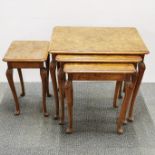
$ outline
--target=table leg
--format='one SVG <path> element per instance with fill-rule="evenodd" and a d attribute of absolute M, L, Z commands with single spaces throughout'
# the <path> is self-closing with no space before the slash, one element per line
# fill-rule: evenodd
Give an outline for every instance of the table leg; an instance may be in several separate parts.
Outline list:
<path fill-rule="evenodd" d="M 68 113 L 68 128 L 66 129 L 66 133 L 70 134 L 71 133 L 73 132 L 72 124 L 73 120 L 73 94 L 72 81 L 66 81 L 65 84 L 65 94 L 67 102 L 67 106 L 68 110 L 67 109 Z"/>
<path fill-rule="evenodd" d="M 56 119 L 60 118 L 59 117 L 59 106 L 58 93 L 57 88 L 56 75 L 55 76 L 56 72 L 55 74 L 56 66 L 55 62 L 51 62 L 50 65 L 50 72 L 53 86 L 54 95 L 55 101 L 56 113 L 54 117 Z"/>
<path fill-rule="evenodd" d="M 48 54 L 48 57 L 46 61 L 46 65 L 47 73 L 47 97 L 51 97 L 51 95 L 49 91 L 49 66 L 50 56 Z"/>
<path fill-rule="evenodd" d="M 120 92 L 122 81 L 117 81 L 116 84 L 114 98 L 113 103 L 113 107 L 116 108 L 118 107 L 117 102 L 118 97 Z"/>
<path fill-rule="evenodd" d="M 42 98 L 43 112 L 45 117 L 48 117 L 49 114 L 47 113 L 46 104 L 46 99 L 47 85 L 47 70 L 43 68 L 41 68 L 40 71 L 40 73 L 42 81 Z"/>
<path fill-rule="evenodd" d="M 64 92 L 64 86 L 65 78 L 64 80 L 65 74 L 66 73 L 64 73 L 62 68 L 59 68 L 58 75 L 59 90 L 59 95 L 60 101 L 59 99 L 61 107 L 60 108 L 60 120 L 59 124 L 62 125 L 64 124 L 64 95 L 65 97 Z"/>
<path fill-rule="evenodd" d="M 20 95 L 21 96 L 25 96 L 25 90 L 23 78 L 21 68 L 18 68 L 17 70 L 18 72 L 21 85 L 21 89 L 22 91 Z"/>
<path fill-rule="evenodd" d="M 15 110 L 15 115 L 19 115 L 20 113 L 20 108 L 18 99 L 15 87 L 13 79 L 13 69 L 7 69 L 6 74 L 6 76 L 8 80 L 9 85 L 11 89 L 15 102 L 16 112 Z"/>
<path fill-rule="evenodd" d="M 122 102 L 121 108 L 118 119 L 117 124 L 117 132 L 118 134 L 122 134 L 123 132 L 123 127 L 122 126 L 124 122 L 125 119 L 126 121 L 126 114 L 130 100 L 132 94 L 133 88 L 133 83 L 131 82 L 126 82 L 125 95 L 124 99 L 123 100 L 123 104 Z"/>
<path fill-rule="evenodd" d="M 123 81 L 121 81 L 120 85 L 119 94 L 118 98 L 121 99 L 122 97 L 122 89 Z"/>
<path fill-rule="evenodd" d="M 130 106 L 128 118 L 128 121 L 133 121 L 134 120 L 133 111 L 134 106 L 137 94 L 142 80 L 145 69 L 145 65 L 144 62 L 141 62 L 138 66 L 139 71 L 138 69 L 138 75 L 137 79 L 133 92 L 131 101 Z"/>

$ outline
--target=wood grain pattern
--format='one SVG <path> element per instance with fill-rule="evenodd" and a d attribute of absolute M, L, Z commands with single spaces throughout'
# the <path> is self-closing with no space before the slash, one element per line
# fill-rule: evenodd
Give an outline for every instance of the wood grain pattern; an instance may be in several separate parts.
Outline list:
<path fill-rule="evenodd" d="M 136 28 L 120 27 L 115 28 L 113 27 L 109 28 L 99 27 L 55 27 L 53 31 L 52 37 L 49 50 L 50 53 L 55 53 L 60 54 L 58 53 L 64 54 L 68 53 L 75 54 L 127 54 L 147 54 L 148 50 L 137 31 Z"/>
<path fill-rule="evenodd" d="M 130 62 L 137 63 L 142 61 L 142 58 L 139 56 L 134 56 L 118 55 L 76 55 L 78 54 L 74 55 L 65 55 L 61 54 L 63 55 L 57 55 L 55 59 L 57 60 L 55 61 L 62 62 L 115 62 L 115 63 L 119 62 L 123 62 L 125 63 Z"/>
<path fill-rule="evenodd" d="M 10 62 L 42 62 L 46 60 L 48 56 L 49 41 L 13 41 L 10 46 L 5 56 L 4 57 L 3 61 Z"/>
<path fill-rule="evenodd" d="M 136 72 L 136 71 L 133 64 L 126 64 L 110 63 L 82 63 L 84 64 L 78 63 L 68 63 L 64 64 L 64 72 L 67 73 L 101 73 L 99 74 L 104 73 L 132 73 Z"/>

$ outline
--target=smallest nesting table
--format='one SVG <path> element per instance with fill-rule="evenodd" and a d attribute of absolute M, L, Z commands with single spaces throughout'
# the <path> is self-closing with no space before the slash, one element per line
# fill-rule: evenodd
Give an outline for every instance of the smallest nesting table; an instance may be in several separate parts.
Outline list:
<path fill-rule="evenodd" d="M 136 70 L 133 64 L 129 64 L 121 63 L 123 64 L 115 63 L 65 63 L 63 69 L 61 67 L 59 70 L 59 86 L 61 98 L 59 99 L 64 100 L 64 95 L 61 95 L 62 94 L 64 94 L 64 90 L 63 90 L 65 87 L 65 94 L 67 102 L 68 120 L 68 127 L 66 131 L 68 133 L 72 133 L 73 128 L 72 125 L 73 116 L 72 118 L 73 112 L 73 90 L 72 81 L 77 80 L 87 81 L 91 80 L 100 81 L 104 80 L 115 81 L 122 82 L 120 81 L 125 81 L 126 83 L 125 92 L 125 96 L 122 103 L 121 108 L 117 122 L 117 132 L 120 134 L 124 133 L 123 132 L 123 126 L 122 128 L 123 123 L 126 123 L 126 115 L 128 107 L 133 90 L 134 86 L 136 82 L 137 76 Z M 60 120 L 63 125 L 64 119 L 64 105 L 62 105 L 61 111 L 61 115 Z M 66 74 L 68 75 L 68 79 L 63 82 L 62 81 L 65 73 Z M 118 94 L 117 90 L 115 93 Z M 64 102 L 65 101 L 61 102 L 64 103 Z"/>
<path fill-rule="evenodd" d="M 20 113 L 20 108 L 18 99 L 14 83 L 13 78 L 13 69 L 17 69 L 18 71 L 19 76 L 22 90 L 21 96 L 23 96 L 25 95 L 25 91 L 22 73 L 21 69 L 24 68 L 36 68 L 40 69 L 40 73 L 42 81 L 42 98 L 43 112 L 45 117 L 49 116 L 48 115 L 46 107 L 46 93 L 48 97 L 49 95 L 50 97 L 49 90 L 48 80 L 49 72 L 49 57 L 48 53 L 49 43 L 48 41 L 16 41 L 12 42 L 5 56 L 4 57 L 3 61 L 7 62 L 8 67 L 6 73 L 7 78 L 15 101 L 15 115 L 19 115 Z"/>

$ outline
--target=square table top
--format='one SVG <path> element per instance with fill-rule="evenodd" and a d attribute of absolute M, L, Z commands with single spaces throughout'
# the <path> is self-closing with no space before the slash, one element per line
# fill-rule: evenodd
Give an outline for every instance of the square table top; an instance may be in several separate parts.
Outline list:
<path fill-rule="evenodd" d="M 71 27 L 59 27 L 59 26 L 54 28 L 51 40 L 49 49 L 49 53 L 60 54 L 145 54 L 149 53 L 147 48 L 144 43 L 137 31 L 136 28 L 124 27 Z"/>
<path fill-rule="evenodd" d="M 46 60 L 47 60 L 48 55 L 49 43 L 48 41 L 13 41 L 10 46 L 8 50 L 3 59 L 3 61 L 10 62 L 42 62 Z"/>

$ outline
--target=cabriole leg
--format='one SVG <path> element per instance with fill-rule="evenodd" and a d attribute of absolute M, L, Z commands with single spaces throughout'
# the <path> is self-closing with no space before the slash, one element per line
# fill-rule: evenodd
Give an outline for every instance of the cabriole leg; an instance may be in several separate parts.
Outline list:
<path fill-rule="evenodd" d="M 49 114 L 47 113 L 46 104 L 46 99 L 47 85 L 47 70 L 43 68 L 41 68 L 40 71 L 40 73 L 42 81 L 42 98 L 43 112 L 45 117 L 48 117 Z"/>
<path fill-rule="evenodd" d="M 59 68 L 58 75 L 59 90 L 59 95 L 60 101 L 59 99 L 60 107 L 60 120 L 59 124 L 62 125 L 64 124 L 64 79 L 65 75 L 62 68 Z"/>
<path fill-rule="evenodd" d="M 16 107 L 15 114 L 15 115 L 19 115 L 20 113 L 20 108 L 18 99 L 15 87 L 13 79 L 13 69 L 7 69 L 6 74 L 7 79 L 12 92 L 14 98 L 15 104 L 15 109 Z"/>
<path fill-rule="evenodd" d="M 21 92 L 20 96 L 25 96 L 25 89 L 24 84 L 23 77 L 22 73 L 21 68 L 19 68 L 17 69 L 19 76 L 21 87 L 22 92 Z"/>
<path fill-rule="evenodd" d="M 121 104 L 121 108 L 117 122 L 117 132 L 118 134 L 122 134 L 123 132 L 123 127 L 122 126 L 124 122 L 125 119 L 126 121 L 126 113 L 128 108 L 128 104 L 129 104 L 133 88 L 133 83 L 131 82 L 126 82 L 125 93 L 125 94 L 122 105 Z"/>
<path fill-rule="evenodd" d="M 142 61 L 139 65 L 139 68 L 137 80 L 134 88 L 131 101 L 130 106 L 128 118 L 128 121 L 133 121 L 134 120 L 133 111 L 136 98 L 140 85 L 142 80 L 145 69 L 145 65 Z"/>
<path fill-rule="evenodd" d="M 117 81 L 116 84 L 114 98 L 113 103 L 113 107 L 116 108 L 118 107 L 117 102 L 117 101 L 121 87 L 122 81 Z"/>
<path fill-rule="evenodd" d="M 55 76 L 56 72 L 55 74 L 56 66 L 57 65 L 53 62 L 51 62 L 50 67 L 50 72 L 53 86 L 54 95 L 55 101 L 56 113 L 54 117 L 54 119 L 58 119 L 59 117 L 59 106 L 58 93 L 57 88 L 56 75 Z"/>
<path fill-rule="evenodd" d="M 49 66 L 50 56 L 48 54 L 48 57 L 46 61 L 46 65 L 47 73 L 47 97 L 51 97 L 51 95 L 49 91 Z"/>
<path fill-rule="evenodd" d="M 65 86 L 65 94 L 67 102 L 67 106 L 68 118 L 68 128 L 66 129 L 66 133 L 70 134 L 71 133 L 73 132 L 72 124 L 73 122 L 73 94 L 72 81 L 66 81 Z"/>

